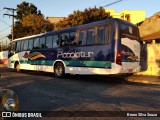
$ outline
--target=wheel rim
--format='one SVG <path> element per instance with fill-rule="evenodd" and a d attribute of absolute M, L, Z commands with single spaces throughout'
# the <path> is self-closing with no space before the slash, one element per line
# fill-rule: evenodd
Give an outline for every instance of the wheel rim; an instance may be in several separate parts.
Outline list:
<path fill-rule="evenodd" d="M 59 76 L 61 76 L 63 74 L 63 70 L 62 66 L 57 66 L 56 70 L 56 74 Z"/>
<path fill-rule="evenodd" d="M 16 66 L 16 69 L 19 73 L 20 69 L 20 65 L 18 63 Z"/>

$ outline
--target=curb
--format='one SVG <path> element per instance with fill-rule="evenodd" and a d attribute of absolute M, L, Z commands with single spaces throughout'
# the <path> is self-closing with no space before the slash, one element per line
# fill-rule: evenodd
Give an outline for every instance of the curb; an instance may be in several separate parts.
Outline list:
<path fill-rule="evenodd" d="M 136 78 L 128 78 L 130 77 L 126 78 L 126 81 L 131 82 L 139 83 L 148 84 L 156 85 L 160 85 L 160 78 L 156 77 L 158 78 L 154 78 L 149 80 L 143 78 L 143 80 L 140 76 Z M 146 77 L 147 77 L 147 76 L 146 75 Z"/>

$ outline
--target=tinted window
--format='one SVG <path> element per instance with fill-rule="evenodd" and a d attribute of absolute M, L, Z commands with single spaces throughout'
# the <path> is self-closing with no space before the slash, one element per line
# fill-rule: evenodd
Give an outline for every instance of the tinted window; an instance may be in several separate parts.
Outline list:
<path fill-rule="evenodd" d="M 63 33 L 62 35 L 61 33 L 62 40 L 67 40 L 69 37 L 69 33 Z"/>
<path fill-rule="evenodd" d="M 15 42 L 12 42 L 11 46 L 10 53 L 13 55 L 15 51 Z"/>
<path fill-rule="evenodd" d="M 21 49 L 21 41 L 18 41 L 16 45 L 16 52 L 19 52 Z"/>
<path fill-rule="evenodd" d="M 24 41 L 21 41 L 21 51 L 23 51 L 24 47 L 23 47 L 24 45 Z"/>
<path fill-rule="evenodd" d="M 58 35 L 54 35 L 53 38 L 53 48 L 57 48 L 59 46 L 57 42 L 58 38 Z"/>
<path fill-rule="evenodd" d="M 34 49 L 39 49 L 39 38 L 35 38 L 34 41 Z"/>
<path fill-rule="evenodd" d="M 97 43 L 100 44 L 104 44 L 104 31 L 105 31 L 104 27 L 99 27 L 97 32 L 98 34 Z"/>
<path fill-rule="evenodd" d="M 67 41 L 69 40 L 69 33 L 64 33 L 62 34 L 61 35 L 60 45 L 62 46 L 64 46 L 68 45 Z"/>
<path fill-rule="evenodd" d="M 47 36 L 46 39 L 46 47 L 48 48 L 52 48 L 52 39 L 53 37 L 51 36 Z"/>
<path fill-rule="evenodd" d="M 93 45 L 94 43 L 94 29 L 89 29 L 87 32 L 87 45 Z"/>
<path fill-rule="evenodd" d="M 79 45 L 86 45 L 86 31 L 80 31 L 79 40 Z"/>
<path fill-rule="evenodd" d="M 25 40 L 24 43 L 24 50 L 23 48 L 24 52 L 26 50 L 28 50 L 28 40 Z"/>
<path fill-rule="evenodd" d="M 76 45 L 77 43 L 77 36 L 76 32 L 71 32 L 69 38 L 69 42 L 68 40 L 69 44 L 70 45 Z"/>
<path fill-rule="evenodd" d="M 76 36 L 76 32 L 71 32 L 70 35 L 70 37 L 74 37 L 75 39 Z"/>
<path fill-rule="evenodd" d="M 121 38 L 127 38 L 134 39 L 138 39 L 139 38 L 138 29 L 135 27 L 130 26 L 125 24 L 121 24 L 120 28 Z"/>
<path fill-rule="evenodd" d="M 45 37 L 41 37 L 40 40 L 40 48 L 46 48 L 45 45 Z"/>
<path fill-rule="evenodd" d="M 28 41 L 30 42 L 29 43 L 28 50 L 32 50 L 33 48 L 33 39 L 32 39 Z"/>
<path fill-rule="evenodd" d="M 107 25 L 105 28 L 105 41 L 104 42 L 105 44 L 110 42 L 110 38 L 111 30 L 110 25 Z"/>

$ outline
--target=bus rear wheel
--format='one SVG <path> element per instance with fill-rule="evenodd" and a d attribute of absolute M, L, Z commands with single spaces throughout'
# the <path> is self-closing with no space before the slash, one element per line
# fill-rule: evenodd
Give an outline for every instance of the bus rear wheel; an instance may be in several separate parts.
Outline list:
<path fill-rule="evenodd" d="M 16 63 L 15 67 L 16 71 L 17 72 L 21 72 L 20 65 L 19 63 Z"/>
<path fill-rule="evenodd" d="M 54 69 L 54 73 L 55 77 L 61 78 L 64 77 L 65 72 L 64 65 L 60 62 L 59 62 L 55 64 Z"/>

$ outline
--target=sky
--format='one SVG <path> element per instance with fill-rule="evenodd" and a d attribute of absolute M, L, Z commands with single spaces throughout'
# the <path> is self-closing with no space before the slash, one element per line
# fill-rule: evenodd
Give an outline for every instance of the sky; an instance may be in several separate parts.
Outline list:
<path fill-rule="evenodd" d="M 117 1 L 119 0 L 0 0 L 0 42 L 3 41 L 4 41 L 5 44 L 8 39 L 6 36 L 11 33 L 12 18 L 7 16 L 4 16 L 2 15 L 8 12 L 2 8 L 6 7 L 10 8 L 14 8 L 16 9 L 18 4 L 23 3 L 21 2 L 25 1 L 29 3 L 33 3 L 38 9 L 39 10 L 41 10 L 42 14 L 44 14 L 45 17 L 51 16 L 56 17 L 66 17 L 74 11 L 76 10 L 80 10 L 82 11 L 86 8 L 97 6 L 96 7 L 104 6 L 113 2 Z M 113 9 L 117 11 L 115 12 L 119 12 L 123 10 L 145 10 L 146 12 L 146 17 L 150 17 L 151 16 L 155 13 L 160 11 L 160 9 L 159 5 L 160 1 L 158 0 L 123 0 L 115 4 L 105 7 L 103 8 L 108 9 Z"/>

